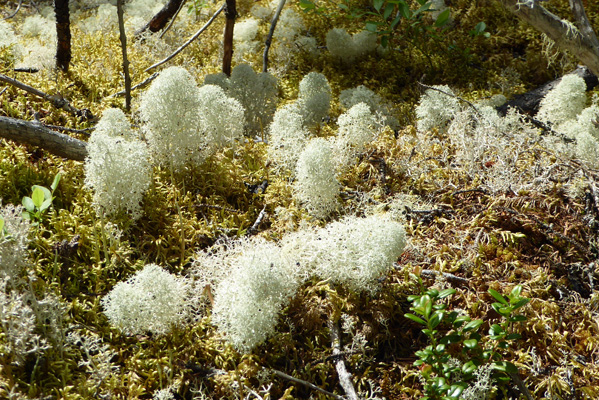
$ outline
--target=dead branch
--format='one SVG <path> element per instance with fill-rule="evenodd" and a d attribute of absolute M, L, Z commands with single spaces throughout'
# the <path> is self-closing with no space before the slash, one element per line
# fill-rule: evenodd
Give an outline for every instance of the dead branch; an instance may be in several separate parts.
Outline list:
<path fill-rule="evenodd" d="M 571 52 L 581 63 L 586 65 L 595 75 L 599 75 L 599 46 L 595 35 L 588 36 L 586 23 L 583 24 L 582 31 L 577 29 L 570 23 L 566 23 L 559 17 L 545 9 L 539 2 L 535 2 L 529 5 L 519 0 L 500 0 L 504 7 L 521 19 L 530 24 L 539 31 L 545 34 L 556 43 L 559 48 Z M 570 4 L 577 3 L 578 8 L 574 11 L 575 15 L 579 21 L 582 16 L 580 10 L 583 7 L 580 0 L 571 0 Z"/>
<path fill-rule="evenodd" d="M 176 50 L 170 55 L 161 61 L 147 68 L 146 68 L 144 72 L 148 72 L 153 69 L 169 61 L 182 51 L 206 30 L 223 10 L 227 4 L 223 4 L 213 15 L 199 31 L 194 34 L 191 38 Z"/>
<path fill-rule="evenodd" d="M 40 147 L 56 155 L 78 161 L 84 161 L 87 154 L 87 143 L 64 134 L 51 130 L 39 123 L 6 117 L 0 117 L 0 137 L 14 141 L 21 144 L 27 144 Z"/>
<path fill-rule="evenodd" d="M 279 4 L 271 22 L 271 26 L 267 38 L 265 42 L 265 47 L 263 55 L 263 72 L 267 73 L 268 67 L 268 53 L 272 42 L 272 38 L 279 18 L 282 10 L 287 0 L 280 0 Z"/>
<path fill-rule="evenodd" d="M 286 374 L 280 371 L 273 369 L 271 369 L 274 375 L 284 379 L 289 380 L 293 382 L 298 383 L 310 388 L 310 389 L 318 391 L 332 397 L 337 400 L 347 400 L 341 396 L 335 394 L 319 387 L 309 382 Z"/>
<path fill-rule="evenodd" d="M 329 321 L 329 327 L 331 335 L 331 341 L 333 352 L 333 356 L 340 356 L 335 361 L 335 365 L 339 378 L 340 383 L 347 396 L 351 400 L 357 400 L 359 399 L 351 380 L 351 376 L 347 370 L 342 356 L 340 334 L 338 324 L 331 321 Z"/>
<path fill-rule="evenodd" d="M 458 284 L 468 284 L 469 280 L 465 278 L 460 277 L 450 273 L 436 271 L 434 270 L 425 269 L 421 271 L 421 275 L 425 275 L 429 277 L 441 275 L 442 276 L 449 281 Z"/>
<path fill-rule="evenodd" d="M 166 26 L 165 25 L 170 21 L 168 20 L 173 20 L 185 2 L 185 0 L 169 0 L 157 14 L 144 26 L 134 33 L 136 39 L 139 39 L 144 32 L 148 30 L 153 33 L 157 32 Z"/>
<path fill-rule="evenodd" d="M 147 78 L 143 81 L 136 85 L 131 88 L 131 91 L 135 90 L 139 88 L 143 88 L 145 87 L 155 79 L 159 74 L 156 72 L 151 75 L 151 76 Z M 126 90 L 122 90 L 112 95 L 112 97 L 116 97 L 123 96 L 126 94 Z"/>
<path fill-rule="evenodd" d="M 77 116 L 83 117 L 87 119 L 91 119 L 94 117 L 89 110 L 84 109 L 80 110 L 70 105 L 70 103 L 59 94 L 55 95 L 49 95 L 39 90 L 17 80 L 2 74 L 0 74 L 0 80 L 16 87 L 36 96 L 40 97 L 52 103 L 55 108 L 63 109 Z"/>
<path fill-rule="evenodd" d="M 179 6 L 179 7 L 172 18 L 168 24 L 160 34 L 159 38 L 163 38 L 163 37 L 170 28 L 171 28 L 180 12 L 183 7 L 185 3 L 185 0 L 183 0 Z"/>
<path fill-rule="evenodd" d="M 131 108 L 131 80 L 129 72 L 129 63 L 127 55 L 127 41 L 124 24 L 123 0 L 117 0 L 117 12 L 121 46 L 122 51 L 123 63 L 122 63 L 124 75 L 125 85 L 125 107 L 127 112 L 129 112 Z"/>
<path fill-rule="evenodd" d="M 469 101 L 461 97 L 451 93 L 449 93 L 441 89 L 418 82 L 418 84 L 424 88 L 439 92 L 448 96 L 451 97 L 455 98 L 465 103 L 473 109 L 478 116 L 482 116 L 482 115 L 475 105 Z"/>
<path fill-rule="evenodd" d="M 13 18 L 19 11 L 22 5 L 22 1 L 24 0 L 19 0 L 19 3 L 16 10 L 10 15 L 4 18 L 3 19 L 3 20 L 7 20 Z"/>
<path fill-rule="evenodd" d="M 233 51 L 233 39 L 235 20 L 237 16 L 236 5 L 236 0 L 226 0 L 225 12 L 226 20 L 224 35 L 223 54 L 223 58 L 222 71 L 228 76 L 226 77 L 230 77 L 231 73 L 231 67 Z"/>
<path fill-rule="evenodd" d="M 260 225 L 267 214 L 265 213 L 266 205 L 264 205 L 263 209 L 262 209 L 253 225 L 247 230 L 246 235 L 246 236 L 250 236 L 254 234 L 258 229 Z"/>

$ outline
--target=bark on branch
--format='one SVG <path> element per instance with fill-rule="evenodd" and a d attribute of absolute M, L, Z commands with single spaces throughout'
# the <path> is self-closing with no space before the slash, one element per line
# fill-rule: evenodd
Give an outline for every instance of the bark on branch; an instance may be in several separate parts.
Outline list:
<path fill-rule="evenodd" d="M 503 5 L 510 11 L 524 21 L 529 23 L 538 30 L 546 35 L 557 44 L 560 49 L 569 51 L 583 64 L 587 66 L 595 75 L 599 76 L 599 44 L 595 35 L 587 33 L 589 29 L 592 31 L 589 24 L 583 23 L 580 31 L 570 23 L 560 18 L 546 9 L 537 2 L 535 2 L 530 6 L 520 3 L 519 5 L 519 0 L 500 0 Z M 579 22 L 586 20 L 586 13 L 583 18 L 584 9 L 579 0 L 571 0 L 571 4 L 575 15 Z"/>
<path fill-rule="evenodd" d="M 36 122 L 27 121 L 23 120 L 0 116 L 0 137 L 14 141 L 21 144 L 27 144 L 40 147 L 56 155 L 69 159 L 80 161 L 84 161 L 87 154 L 87 143 L 64 134 L 51 130 Z"/>
<path fill-rule="evenodd" d="M 178 11 L 182 6 L 185 0 L 169 0 L 164 6 L 145 26 L 141 28 L 135 33 L 135 37 L 138 38 L 146 31 L 149 30 L 153 33 L 157 32 L 165 27 L 168 22 L 176 15 Z"/>

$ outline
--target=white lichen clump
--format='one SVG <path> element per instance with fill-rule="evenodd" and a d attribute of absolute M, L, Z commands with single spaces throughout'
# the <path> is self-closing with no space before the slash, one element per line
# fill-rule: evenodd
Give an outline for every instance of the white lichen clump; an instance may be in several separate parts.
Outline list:
<path fill-rule="evenodd" d="M 220 282 L 216 288 L 214 296 L 214 304 L 212 312 L 212 321 L 225 336 L 228 341 L 239 351 L 248 352 L 261 343 L 274 333 L 280 312 L 284 306 L 297 289 L 298 283 L 295 272 L 290 267 L 290 263 L 284 261 L 280 256 L 280 249 L 276 244 L 257 239 L 241 243 L 243 251 L 236 250 L 232 259 L 228 261 L 230 272 L 229 276 Z"/>
<path fill-rule="evenodd" d="M 417 129 L 421 132 L 425 132 L 434 128 L 445 129 L 445 124 L 453 118 L 459 112 L 460 108 L 458 99 L 454 97 L 453 91 L 446 85 L 434 86 L 433 87 L 442 91 L 427 89 L 421 98 L 415 110 L 417 119 Z"/>
<path fill-rule="evenodd" d="M 159 335 L 169 332 L 174 325 L 181 324 L 189 317 L 188 284 L 185 279 L 171 274 L 156 264 L 148 264 L 140 271 L 124 282 L 118 283 L 101 301 L 104 312 L 112 325 L 127 335 L 144 334 L 149 332 Z"/>
<path fill-rule="evenodd" d="M 252 18 L 247 18 L 243 20 L 235 23 L 234 36 L 234 44 L 235 48 L 234 57 L 237 61 L 242 60 L 247 53 L 255 53 L 258 49 L 260 42 L 256 38 L 259 28 L 259 20 Z"/>
<path fill-rule="evenodd" d="M 311 72 L 302 79 L 299 85 L 299 92 L 297 102 L 300 114 L 303 116 L 305 125 L 309 127 L 319 124 L 326 115 L 327 117 L 330 106 L 331 96 L 331 89 L 327 79 L 323 74 L 315 72 Z"/>
<path fill-rule="evenodd" d="M 4 225 L 0 232 L 0 280 L 5 279 L 14 286 L 27 265 L 27 250 L 30 240 L 28 239 L 30 223 L 22 217 L 23 208 L 20 206 L 14 206 L 10 204 L 0 208 L 0 218 L 4 221 Z"/>
<path fill-rule="evenodd" d="M 362 31 L 357 33 L 352 36 L 343 29 L 341 28 L 334 28 L 329 30 L 326 36 L 326 45 L 331 55 L 346 64 L 350 64 L 354 62 L 359 58 L 375 51 L 377 46 L 377 35 L 368 31 Z"/>
<path fill-rule="evenodd" d="M 293 258 L 307 277 L 314 275 L 345 286 L 356 292 L 365 291 L 374 291 L 379 286 L 377 280 L 386 274 L 392 267 L 405 248 L 406 240 L 404 228 L 400 223 L 387 219 L 383 216 L 376 215 L 365 218 L 351 216 L 329 224 L 323 228 L 315 230 L 303 230 L 287 236 L 282 240 L 282 250 L 285 257 Z"/>
<path fill-rule="evenodd" d="M 207 85 L 211 84 L 221 86 L 227 95 L 239 101 L 245 110 L 245 132 L 249 135 L 260 135 L 272 120 L 272 117 L 275 111 L 278 98 L 278 94 L 277 79 L 269 73 L 256 73 L 251 66 L 244 64 L 240 64 L 233 68 L 230 78 L 223 73 L 206 75 L 204 83 Z"/>
<path fill-rule="evenodd" d="M 102 117 L 91 136 L 87 146 L 88 152 L 85 162 L 85 185 L 93 190 L 93 203 L 99 213 L 110 215 L 123 211 L 128 212 L 135 220 L 141 216 L 141 203 L 145 192 L 150 186 L 152 179 L 152 171 L 146 144 L 136 138 L 123 112 L 117 109 L 109 109 L 104 112 Z"/>
<path fill-rule="evenodd" d="M 294 186 L 294 191 L 296 199 L 305 207 L 309 214 L 318 219 L 326 218 L 329 214 L 337 208 L 337 197 L 339 193 L 339 183 L 336 177 L 336 169 L 333 151 L 329 142 L 322 138 L 315 138 L 310 141 L 299 157 L 296 168 L 296 180 Z"/>
<path fill-rule="evenodd" d="M 139 112 L 143 123 L 143 127 L 152 155 L 156 162 L 168 166 L 172 165 L 175 169 L 179 169 L 188 163 L 200 164 L 206 158 L 201 149 L 207 144 L 200 128 L 200 99 L 194 78 L 184 69 L 180 67 L 171 67 L 162 71 L 149 88 L 142 96 Z"/>
<path fill-rule="evenodd" d="M 542 121 L 550 123 L 559 130 L 561 124 L 573 119 L 583 111 L 586 101 L 586 85 L 583 79 L 576 75 L 571 74 L 564 76 L 557 86 L 548 92 L 541 102 L 536 118 Z"/>
<path fill-rule="evenodd" d="M 350 108 L 347 112 L 341 115 L 338 120 L 339 128 L 335 145 L 335 151 L 340 165 L 345 165 L 349 164 L 354 156 L 364 151 L 367 145 L 375 139 L 377 131 L 377 125 L 375 116 L 372 113 L 369 106 L 365 103 L 358 103 Z"/>
<path fill-rule="evenodd" d="M 275 113 L 273 121 L 270 125 L 269 129 L 267 154 L 269 159 L 273 161 L 277 166 L 288 171 L 294 172 L 297 161 L 300 155 L 304 149 L 309 137 L 309 133 L 303 126 L 303 117 L 299 114 L 296 106 L 292 104 L 281 108 Z"/>
<path fill-rule="evenodd" d="M 239 101 L 227 96 L 221 87 L 214 85 L 203 85 L 198 91 L 199 128 L 204 145 L 203 152 L 204 157 L 208 155 L 217 149 L 235 145 L 236 141 L 243 137 L 244 127 L 244 109 Z"/>

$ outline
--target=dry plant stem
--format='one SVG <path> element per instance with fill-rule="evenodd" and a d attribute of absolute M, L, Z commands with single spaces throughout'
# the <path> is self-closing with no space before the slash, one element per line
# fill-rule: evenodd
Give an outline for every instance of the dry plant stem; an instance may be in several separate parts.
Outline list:
<path fill-rule="evenodd" d="M 129 72 L 129 62 L 127 56 L 127 41 L 124 24 L 123 5 L 123 0 L 117 0 L 117 11 L 119 27 L 120 34 L 120 38 L 123 60 L 123 67 L 125 83 L 125 107 L 127 112 L 130 112 L 131 106 L 131 80 Z"/>
<path fill-rule="evenodd" d="M 298 383 L 310 388 L 310 389 L 318 391 L 338 400 L 346 400 L 345 398 L 323 389 L 311 383 L 301 379 L 293 377 L 275 369 L 270 370 L 277 376 L 284 379 L 289 380 L 293 382 Z"/>
<path fill-rule="evenodd" d="M 19 0 L 19 3 L 16 10 L 10 15 L 4 18 L 3 19 L 3 20 L 7 20 L 13 18 L 19 11 L 22 5 L 22 1 L 24 0 Z"/>
<path fill-rule="evenodd" d="M 91 134 L 91 130 L 92 131 L 96 128 L 76 129 L 59 126 L 46 124 L 43 124 L 43 126 L 53 130 L 57 130 L 62 131 L 74 133 L 81 134 L 88 136 L 92 135 Z"/>
<path fill-rule="evenodd" d="M 524 394 L 527 399 L 528 400 L 534 400 L 534 398 L 527 387 L 522 380 L 518 375 L 513 373 L 508 373 L 511 379 L 515 382 L 519 389 L 522 394 Z"/>
<path fill-rule="evenodd" d="M 159 12 L 144 26 L 135 32 L 135 37 L 138 38 L 148 29 L 153 33 L 157 32 L 165 26 L 170 18 L 171 22 L 175 18 L 182 6 L 185 0 L 169 0 Z"/>
<path fill-rule="evenodd" d="M 200 30 L 194 34 L 191 38 L 176 50 L 170 55 L 161 61 L 145 69 L 144 72 L 148 72 L 153 69 L 169 61 L 182 51 L 198 37 L 202 33 L 209 27 L 216 18 L 223 10 L 225 7 L 224 3 L 213 15 Z"/>
<path fill-rule="evenodd" d="M 535 28 L 546 35 L 557 44 L 560 49 L 569 51 L 582 63 L 586 65 L 595 75 L 599 76 L 599 49 L 595 40 L 587 35 L 584 31 L 572 30 L 570 26 L 564 24 L 560 18 L 547 10 L 540 4 L 537 1 L 532 8 L 522 4 L 518 4 L 520 0 L 500 0 L 503 5 L 510 11 L 521 19 L 530 24 Z M 579 7 L 582 8 L 579 0 L 575 0 Z M 577 17 L 580 18 L 580 13 L 577 8 Z"/>
<path fill-rule="evenodd" d="M 185 0 L 182 0 L 179 6 L 179 7 L 171 19 L 169 23 L 162 32 L 161 32 L 159 37 L 162 38 L 166 33 L 172 26 L 178 15 L 183 7 L 185 3 Z"/>
<path fill-rule="evenodd" d="M 271 22 L 271 26 L 267 38 L 265 42 L 265 47 L 263 55 L 263 72 L 267 73 L 268 67 L 268 53 L 272 42 L 272 38 L 281 12 L 287 0 L 280 0 L 276 11 Z"/>
<path fill-rule="evenodd" d="M 159 74 L 156 72 L 149 77 L 140 83 L 136 85 L 131 88 L 131 91 L 135 90 L 139 88 L 143 88 L 145 87 L 155 79 Z M 112 97 L 116 97 L 125 95 L 127 91 L 123 90 L 116 93 L 112 95 Z"/>
<path fill-rule="evenodd" d="M 235 20 L 237 16 L 236 5 L 236 0 L 226 0 L 225 13 L 226 18 L 226 22 L 224 34 L 223 55 L 223 61 L 222 70 L 229 78 L 231 74 L 231 67 L 233 51 L 233 42 L 234 28 Z"/>
<path fill-rule="evenodd" d="M 82 141 L 61 133 L 49 129 L 38 123 L 6 117 L 0 117 L 0 137 L 12 140 L 18 143 L 31 145 L 40 147 L 56 155 L 78 161 L 84 161 L 87 154 L 86 142 Z"/>
<path fill-rule="evenodd" d="M 78 115 L 83 115 L 82 111 L 75 108 L 70 105 L 68 101 L 59 95 L 49 95 L 39 90 L 17 80 L 2 74 L 0 74 L 0 80 L 16 87 L 36 96 L 40 97 L 46 100 L 51 102 L 54 107 L 65 110 L 73 114 Z"/>
<path fill-rule="evenodd" d="M 437 88 L 418 82 L 419 85 L 427 89 L 433 90 L 454 98 L 455 98 L 465 103 L 471 107 L 477 114 L 477 115 L 482 116 L 482 115 L 478 109 L 470 102 L 456 95 L 449 93 Z"/>
<path fill-rule="evenodd" d="M 333 352 L 333 356 L 337 356 L 335 363 L 336 370 L 338 374 L 340 383 L 346 394 L 349 400 L 357 400 L 359 399 L 351 380 L 351 376 L 347 370 L 342 356 L 340 334 L 338 324 L 331 321 L 329 321 L 329 327 L 331 335 L 331 341 Z"/>
<path fill-rule="evenodd" d="M 460 277 L 450 273 L 436 271 L 434 270 L 425 269 L 421 271 L 421 275 L 432 276 L 442 275 L 444 278 L 451 282 L 462 284 L 468 284 L 469 280 L 465 278 Z"/>

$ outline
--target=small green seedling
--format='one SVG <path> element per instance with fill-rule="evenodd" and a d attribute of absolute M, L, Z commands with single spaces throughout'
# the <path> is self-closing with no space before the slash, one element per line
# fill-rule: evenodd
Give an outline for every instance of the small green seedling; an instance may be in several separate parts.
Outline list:
<path fill-rule="evenodd" d="M 51 186 L 51 190 L 45 187 L 38 185 L 32 185 L 32 193 L 31 197 L 25 196 L 22 201 L 22 205 L 24 206 L 23 217 L 24 219 L 31 220 L 33 225 L 38 225 L 41 221 L 47 209 L 51 206 L 54 199 L 53 194 L 57 187 L 61 178 L 61 174 L 59 172 L 55 177 Z"/>

